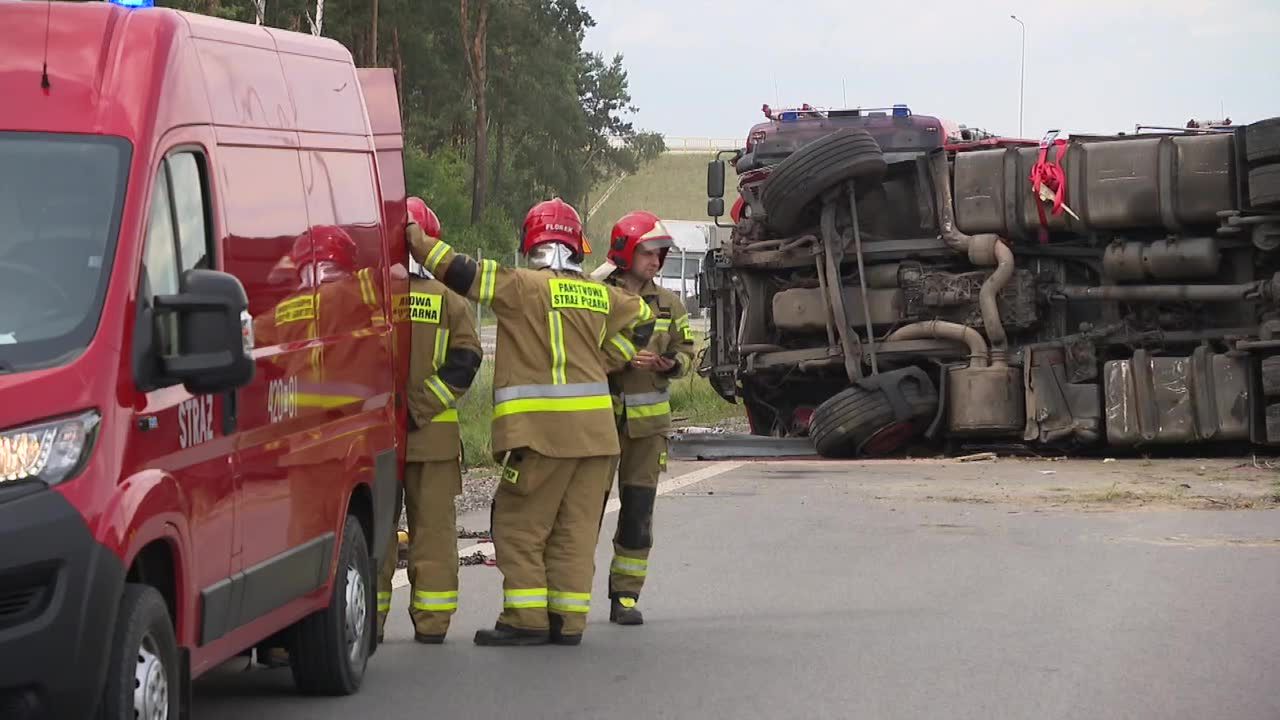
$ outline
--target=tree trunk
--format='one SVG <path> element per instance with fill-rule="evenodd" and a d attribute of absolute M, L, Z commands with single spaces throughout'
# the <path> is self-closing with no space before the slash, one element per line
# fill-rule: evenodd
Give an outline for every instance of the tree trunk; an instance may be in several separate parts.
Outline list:
<path fill-rule="evenodd" d="M 489 159 L 488 154 L 487 99 L 487 29 L 489 9 L 488 0 L 460 0 L 460 17 L 463 43 L 475 106 L 473 178 L 473 198 L 471 212 L 472 225 L 480 221 L 486 204 L 487 182 Z M 471 11 L 474 3 L 474 25 Z"/>
<path fill-rule="evenodd" d="M 371 24 L 371 52 L 370 65 L 377 68 L 380 65 L 379 60 L 378 35 L 379 25 L 379 0 L 371 0 L 372 17 Z"/>
<path fill-rule="evenodd" d="M 497 139 L 497 144 L 493 168 L 491 189 L 494 196 L 501 198 L 501 184 L 502 172 L 504 164 L 506 139 L 502 123 L 500 121 L 495 124 L 495 132 Z"/>

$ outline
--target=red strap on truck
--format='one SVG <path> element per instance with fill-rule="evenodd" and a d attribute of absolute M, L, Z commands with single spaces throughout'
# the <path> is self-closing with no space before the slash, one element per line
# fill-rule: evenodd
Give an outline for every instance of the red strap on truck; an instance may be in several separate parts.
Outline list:
<path fill-rule="evenodd" d="M 1040 143 L 1037 161 L 1031 170 L 1029 178 L 1032 185 L 1032 191 L 1039 217 L 1040 227 L 1039 238 L 1042 245 L 1048 242 L 1048 219 L 1045 214 L 1044 205 L 1040 198 L 1041 186 L 1045 187 L 1054 194 L 1053 216 L 1062 214 L 1066 192 L 1066 178 L 1065 171 L 1061 164 L 1066 152 L 1067 140 L 1055 138 L 1058 132 L 1054 131 L 1046 136 Z M 1056 151 L 1053 160 L 1048 160 L 1048 153 L 1051 147 Z"/>

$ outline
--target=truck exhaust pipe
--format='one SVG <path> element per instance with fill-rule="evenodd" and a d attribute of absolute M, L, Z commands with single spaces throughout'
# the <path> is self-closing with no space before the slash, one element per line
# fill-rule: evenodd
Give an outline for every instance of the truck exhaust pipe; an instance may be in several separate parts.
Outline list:
<path fill-rule="evenodd" d="M 1000 318 L 997 299 L 1011 278 L 1015 269 L 1013 252 L 1000 236 L 994 234 L 968 235 L 958 229 L 954 220 L 952 184 L 945 150 L 938 149 L 930 154 L 929 160 L 934 192 L 936 219 L 941 239 L 956 252 L 964 253 L 976 267 L 997 267 L 980 288 L 979 303 L 985 331 L 993 347 L 1002 356 L 1007 346 L 1007 335 Z"/>
<path fill-rule="evenodd" d="M 892 333 L 886 338 L 885 342 L 928 339 L 939 339 L 962 343 L 968 347 L 970 367 L 983 368 L 988 366 L 990 353 L 986 340 L 974 329 L 958 323 L 937 320 L 914 323 L 903 327 Z M 998 363 L 1005 364 L 1004 353 L 999 353 Z"/>

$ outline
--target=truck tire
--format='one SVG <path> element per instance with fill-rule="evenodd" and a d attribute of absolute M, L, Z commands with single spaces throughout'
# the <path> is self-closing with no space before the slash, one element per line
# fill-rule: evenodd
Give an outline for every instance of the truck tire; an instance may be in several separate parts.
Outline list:
<path fill-rule="evenodd" d="M 132 720 L 136 718 L 179 718 L 182 681 L 174 629 L 165 600 L 154 587 L 130 582 L 125 586 L 109 652 L 107 673 L 102 700 L 97 715 L 98 720 Z"/>
<path fill-rule="evenodd" d="M 831 397 L 816 408 L 810 428 L 810 436 L 819 455 L 831 458 L 843 458 L 865 455 L 875 456 L 888 454 L 898 449 L 926 426 L 936 412 L 938 399 L 932 388 L 923 389 L 914 384 L 904 384 L 902 392 L 911 410 L 911 418 L 904 422 L 897 422 L 888 398 L 881 392 L 867 390 L 857 386 L 851 387 Z"/>
<path fill-rule="evenodd" d="M 826 189 L 851 179 L 878 180 L 883 177 L 887 166 L 882 152 L 876 140 L 865 130 L 848 129 L 835 132 L 806 145 L 779 163 L 764 184 L 762 202 L 767 214 L 766 222 L 773 231 L 786 235 L 801 230 L 813 220 L 807 211 Z"/>
<path fill-rule="evenodd" d="M 294 647 L 290 654 L 293 677 L 300 692 L 312 695 L 351 695 L 360 688 L 370 652 L 370 601 L 373 583 L 371 558 L 360 520 L 355 515 L 348 515 L 346 519 L 331 598 L 327 608 L 302 619 L 295 627 Z"/>
<path fill-rule="evenodd" d="M 1280 116 L 1253 123 L 1247 126 L 1245 132 L 1245 145 L 1247 159 L 1252 163 L 1276 160 L 1280 160 Z"/>
<path fill-rule="evenodd" d="M 1255 168 L 1249 171 L 1249 184 L 1250 204 L 1256 207 L 1280 207 L 1280 163 Z"/>

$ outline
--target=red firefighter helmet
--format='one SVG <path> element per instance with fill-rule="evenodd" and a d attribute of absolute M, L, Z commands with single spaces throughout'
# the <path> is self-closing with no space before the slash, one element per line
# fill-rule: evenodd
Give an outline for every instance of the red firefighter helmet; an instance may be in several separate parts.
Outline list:
<path fill-rule="evenodd" d="M 407 199 L 406 203 L 409 219 L 421 227 L 425 234 L 431 237 L 440 238 L 442 234 L 442 229 L 439 219 L 432 209 L 420 197 L 412 196 Z"/>
<path fill-rule="evenodd" d="M 666 227 L 655 214 L 645 211 L 633 211 L 621 217 L 612 229 L 608 257 L 609 261 L 618 268 L 625 270 L 632 266 L 637 248 L 654 249 L 659 251 L 660 263 L 665 262 L 668 250 L 674 246 L 674 242 Z"/>
<path fill-rule="evenodd" d="M 577 211 L 558 197 L 534 205 L 527 214 L 523 224 L 522 240 L 520 249 L 522 254 L 527 256 L 537 246 L 548 243 L 560 243 L 570 248 L 578 259 L 591 252 L 590 245 L 584 236 L 582 221 Z"/>
<path fill-rule="evenodd" d="M 357 248 L 354 241 L 347 232 L 340 227 L 332 225 L 319 225 L 311 228 L 310 234 L 311 244 L 314 249 L 314 262 L 333 262 L 345 271 L 355 272 L 357 263 Z M 312 261 L 304 234 L 295 242 L 291 257 L 295 266 L 301 267 Z"/>

